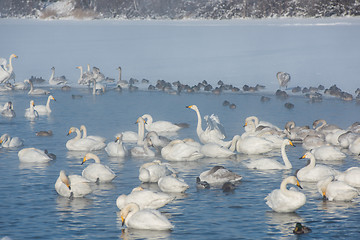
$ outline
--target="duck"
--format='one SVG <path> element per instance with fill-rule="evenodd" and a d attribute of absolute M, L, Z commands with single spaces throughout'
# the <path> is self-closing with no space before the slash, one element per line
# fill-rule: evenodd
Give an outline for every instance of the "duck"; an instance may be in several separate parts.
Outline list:
<path fill-rule="evenodd" d="M 303 188 L 300 185 L 299 180 L 294 176 L 289 176 L 282 181 L 279 189 L 275 189 L 269 194 L 265 197 L 266 203 L 273 211 L 278 212 L 284 213 L 289 212 L 294 212 L 301 207 L 306 204 L 306 198 L 305 194 L 295 190 L 288 190 L 286 185 L 291 184 L 295 185 L 301 189 Z"/>
<path fill-rule="evenodd" d="M 263 170 L 278 169 L 291 169 L 292 165 L 287 156 L 285 147 L 289 145 L 292 146 L 296 146 L 288 139 L 284 139 L 281 148 L 281 154 L 284 164 L 283 164 L 279 162 L 274 159 L 264 158 L 256 160 L 251 161 L 245 164 L 248 168 L 255 169 Z"/>
<path fill-rule="evenodd" d="M 3 148 L 14 148 L 21 147 L 23 144 L 23 140 L 22 140 L 18 137 L 10 137 L 10 135 L 8 134 L 3 134 L 0 138 L 0 143 Z"/>
<path fill-rule="evenodd" d="M 36 111 L 37 111 L 39 115 L 46 115 L 51 113 L 52 111 L 50 107 L 50 101 L 52 100 L 56 101 L 54 97 L 51 95 L 49 95 L 47 101 L 46 105 L 37 105 L 34 107 Z"/>
<path fill-rule="evenodd" d="M 106 147 L 106 144 L 102 142 L 96 141 L 92 139 L 88 138 L 81 138 L 81 134 L 79 129 L 75 127 L 71 127 L 67 135 L 69 135 L 75 131 L 76 135 L 73 139 L 68 140 L 66 143 L 66 148 L 71 151 L 93 151 L 100 150 Z"/>
<path fill-rule="evenodd" d="M 30 107 L 25 110 L 25 117 L 31 120 L 33 120 L 39 117 L 39 115 L 37 111 L 35 109 L 35 104 L 33 100 L 31 100 L 30 103 Z"/>
<path fill-rule="evenodd" d="M 154 160 L 154 161 L 147 163 L 145 163 L 140 167 L 139 172 L 139 180 L 144 183 L 144 182 L 157 183 L 160 178 L 166 176 L 176 173 L 176 171 L 168 164 L 163 163 L 159 160 Z"/>
<path fill-rule="evenodd" d="M 143 209 L 157 209 L 162 207 L 169 203 L 175 199 L 175 197 L 163 192 L 155 192 L 150 190 L 144 189 L 141 187 L 137 187 L 133 189 L 131 193 L 127 195 L 123 194 L 119 196 L 116 200 L 116 204 L 119 209 L 123 209 L 126 205 L 132 202 L 138 204 L 140 210 Z"/>
<path fill-rule="evenodd" d="M 81 133 L 82 131 L 82 137 L 83 139 L 87 138 L 100 142 L 105 142 L 106 140 L 106 138 L 99 136 L 90 135 L 89 137 L 87 134 L 87 129 L 85 125 L 81 125 L 79 130 L 80 130 Z"/>
<path fill-rule="evenodd" d="M 78 197 L 83 197 L 93 192 L 90 185 L 90 181 L 79 175 L 66 175 L 65 170 L 61 170 L 58 178 L 55 184 L 55 189 L 57 193 L 61 196 L 70 198 L 73 197 L 77 198 Z"/>
<path fill-rule="evenodd" d="M 334 176 L 330 176 L 326 178 L 321 180 L 317 183 L 317 187 L 319 192 L 323 197 L 323 198 L 328 200 L 331 201 L 350 201 L 357 197 L 359 195 L 359 191 L 353 187 L 342 181 L 337 181 Z"/>
<path fill-rule="evenodd" d="M 52 136 L 53 134 L 52 130 L 46 130 L 48 131 L 44 130 L 42 130 L 37 132 L 36 131 L 36 136 Z"/>
<path fill-rule="evenodd" d="M 158 210 L 152 209 L 142 209 L 141 211 L 139 205 L 135 203 L 129 203 L 120 211 L 120 215 L 122 222 L 122 226 L 125 224 L 129 228 L 137 229 L 152 230 L 170 230 L 174 228 L 174 224 L 173 226 L 166 217 L 161 214 Z"/>
<path fill-rule="evenodd" d="M 185 139 L 183 140 L 177 139 L 172 141 L 168 144 L 168 145 L 161 149 L 161 156 L 165 159 L 171 161 L 194 161 L 200 159 L 204 157 L 204 154 L 200 152 L 200 147 L 201 147 L 200 143 L 196 142 L 192 139 Z"/>
<path fill-rule="evenodd" d="M 225 144 L 221 141 L 225 138 L 224 132 L 221 130 L 222 126 L 217 116 L 213 115 L 210 115 L 212 116 L 205 118 L 209 121 L 207 121 L 208 124 L 206 129 L 204 131 L 202 128 L 202 121 L 199 109 L 196 105 L 188 105 L 190 106 L 186 106 L 186 108 L 191 109 L 195 111 L 197 115 L 197 125 L 196 132 L 201 143 L 205 144 L 208 143 L 218 143 L 221 145 Z"/>
<path fill-rule="evenodd" d="M 310 151 L 314 156 L 316 160 L 325 161 L 338 161 L 342 160 L 346 158 L 346 154 L 345 154 L 336 148 L 332 146 L 328 145 L 326 145 L 319 147 L 315 148 Z"/>
<path fill-rule="evenodd" d="M 203 172 L 199 175 L 200 181 L 206 181 L 208 184 L 213 185 L 220 185 L 225 183 L 226 182 L 236 183 L 239 182 L 242 178 L 242 176 L 231 171 L 222 166 L 215 166 L 209 170 L 207 170 Z"/>
<path fill-rule="evenodd" d="M 107 144 L 106 148 L 105 146 L 105 151 L 107 152 L 108 156 L 113 157 L 124 157 L 128 155 L 128 152 L 126 148 L 123 144 L 122 139 L 122 133 L 118 134 L 117 133 L 115 141 L 113 141 Z"/>
<path fill-rule="evenodd" d="M 34 89 L 33 82 L 28 79 L 26 79 L 25 78 L 24 83 L 28 83 L 30 85 L 30 89 L 28 93 L 28 95 L 46 95 L 50 94 L 50 92 L 46 90 L 38 88 Z"/>
<path fill-rule="evenodd" d="M 297 171 L 296 175 L 297 177 L 300 181 L 311 182 L 316 182 L 326 177 L 338 175 L 339 173 L 338 171 L 330 167 L 325 165 L 317 164 L 314 156 L 311 152 L 307 152 L 299 159 L 303 159 L 306 158 L 310 159 L 310 163 L 306 166 Z"/>
<path fill-rule="evenodd" d="M 18 157 L 20 161 L 20 162 L 29 163 L 46 163 L 52 160 L 45 152 L 39 149 L 33 148 L 22 148 L 18 153 Z"/>
<path fill-rule="evenodd" d="M 199 177 L 196 177 L 196 187 L 199 189 L 208 189 L 210 188 L 210 184 L 205 181 L 201 181 Z"/>
<path fill-rule="evenodd" d="M 116 176 L 116 175 L 109 167 L 102 164 L 101 165 L 100 159 L 98 156 L 92 153 L 87 153 L 84 157 L 82 162 L 81 165 L 85 163 L 88 160 L 92 159 L 96 162 L 87 166 L 82 172 L 82 176 L 92 182 L 99 182 L 104 183 L 111 182 Z"/>
<path fill-rule="evenodd" d="M 3 110 L 1 110 L 1 115 L 7 118 L 12 118 L 16 117 L 16 114 L 14 110 L 13 103 L 10 101 L 6 103 L 5 102 Z"/>
<path fill-rule="evenodd" d="M 341 181 L 342 181 L 353 187 L 360 188 L 360 167 L 351 167 L 349 168 L 343 172 L 335 176 L 336 180 Z"/>
<path fill-rule="evenodd" d="M 55 77 L 55 67 L 52 67 L 51 69 L 52 73 L 49 79 L 49 84 L 52 85 L 65 85 L 67 82 L 67 80 L 65 76 Z"/>
<path fill-rule="evenodd" d="M 158 185 L 161 191 L 165 192 L 178 193 L 182 193 L 186 191 L 189 187 L 189 185 L 182 179 L 176 177 L 172 175 L 168 175 L 168 176 L 161 177 L 158 181 Z"/>
<path fill-rule="evenodd" d="M 294 228 L 293 233 L 297 235 L 302 234 L 308 233 L 312 231 L 311 230 L 310 228 L 305 226 L 298 222 L 297 224 L 296 222 L 295 229 Z"/>
<path fill-rule="evenodd" d="M 159 121 L 153 122 L 153 119 L 151 115 L 149 114 L 146 114 L 142 115 L 142 117 L 145 121 L 146 119 L 146 123 L 145 127 L 148 132 L 153 131 L 158 133 L 167 132 L 175 132 L 181 129 L 181 127 L 168 121 Z"/>

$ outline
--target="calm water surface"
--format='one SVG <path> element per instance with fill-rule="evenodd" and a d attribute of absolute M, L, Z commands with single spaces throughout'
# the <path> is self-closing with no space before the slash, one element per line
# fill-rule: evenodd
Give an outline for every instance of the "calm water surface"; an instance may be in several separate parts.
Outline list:
<path fill-rule="evenodd" d="M 227 93 L 216 95 L 203 93 L 191 94 L 171 95 L 161 92 L 138 91 L 134 93 L 110 91 L 103 95 L 93 97 L 87 89 L 73 89 L 67 93 L 53 88 L 51 91 L 57 101 L 50 104 L 53 110 L 50 116 L 44 116 L 32 122 L 24 118 L 24 110 L 28 107 L 30 99 L 34 99 L 35 103 L 45 104 L 47 96 L 31 97 L 23 92 L 0 94 L 0 102 L 13 101 L 17 117 L 11 120 L 0 118 L 0 134 L 6 133 L 24 139 L 24 147 L 34 147 L 48 150 L 58 156 L 56 160 L 44 165 L 33 164 L 29 165 L 20 163 L 17 154 L 20 149 L 0 149 L 0 237 L 8 236 L 14 239 L 113 239 L 117 238 L 130 239 L 146 238 L 165 239 L 298 239 L 291 233 L 297 221 L 304 223 L 312 228 L 312 233 L 299 237 L 303 239 L 313 239 L 336 238 L 357 239 L 360 235 L 358 224 L 360 217 L 359 197 L 352 202 L 324 202 L 313 184 L 303 183 L 303 191 L 307 197 L 307 203 L 295 213 L 281 214 L 273 212 L 265 203 L 264 197 L 279 185 L 284 177 L 294 174 L 295 170 L 304 166 L 307 162 L 298 158 L 305 152 L 300 145 L 286 149 L 293 166 L 292 170 L 262 171 L 249 170 L 241 163 L 249 157 L 240 154 L 230 159 L 203 159 L 193 162 L 170 163 L 191 187 L 183 194 L 178 194 L 175 201 L 160 209 L 176 227 L 171 232 L 130 230 L 122 228 L 115 201 L 120 194 L 127 194 L 135 187 L 139 185 L 138 172 L 139 166 L 154 159 L 135 158 L 129 157 L 122 159 L 108 157 L 105 151 L 96 152 L 103 163 L 109 166 L 118 175 L 112 183 L 93 185 L 94 192 L 86 197 L 78 199 L 69 199 L 58 196 L 54 188 L 54 184 L 62 168 L 69 174 L 80 174 L 84 167 L 80 165 L 84 153 L 72 152 L 66 149 L 65 144 L 72 136 L 66 136 L 70 127 L 86 124 L 89 135 L 99 135 L 107 138 L 107 142 L 113 141 L 116 133 L 128 130 L 136 131 L 138 127 L 134 124 L 138 116 L 149 112 L 155 120 L 167 120 L 178 123 L 182 122 L 191 124 L 188 129 L 182 129 L 175 138 L 191 137 L 197 140 L 195 112 L 185 108 L 186 105 L 197 104 L 202 115 L 214 113 L 218 115 L 225 128 L 229 140 L 233 135 L 243 133 L 243 126 L 245 118 L 253 114 L 282 128 L 288 120 L 294 120 L 297 125 L 311 125 L 314 120 L 321 118 L 345 128 L 360 119 L 359 105 L 354 102 L 345 102 L 327 97 L 322 103 L 310 104 L 303 96 L 293 96 L 288 100 L 296 106 L 291 110 L 284 108 L 284 102 L 270 95 L 271 101 L 267 103 L 260 103 L 260 94 L 239 94 Z M 218 188 L 198 190 L 195 185 L 196 176 L 215 165 L 222 165 L 243 176 L 243 180 L 233 193 L 224 193 Z M 346 160 L 330 165 L 341 171 L 359 164 L 360 157 L 348 154 Z M 55 133 L 50 137 L 38 137 L 34 133 L 41 130 L 51 130 Z M 225 99 L 237 105 L 235 111 L 221 105 Z M 83 95 L 81 99 L 73 99 L 72 94 Z M 280 154 L 276 151 L 271 154 L 280 160 Z M 156 190 L 156 185 L 145 186 Z M 161 156 L 155 157 L 162 160 Z"/>

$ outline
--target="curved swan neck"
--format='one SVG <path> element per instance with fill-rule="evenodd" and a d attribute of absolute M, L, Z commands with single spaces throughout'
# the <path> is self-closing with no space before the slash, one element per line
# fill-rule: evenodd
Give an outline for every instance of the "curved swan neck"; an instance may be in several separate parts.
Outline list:
<path fill-rule="evenodd" d="M 141 117 L 144 119 L 146 118 L 146 123 L 149 125 L 153 123 L 153 119 L 151 115 L 149 114 L 145 114 Z"/>
<path fill-rule="evenodd" d="M 144 119 L 141 117 L 139 117 L 137 121 L 138 127 L 138 139 L 137 143 L 138 145 L 142 145 L 144 142 L 145 126 Z"/>
<path fill-rule="evenodd" d="M 122 209 L 120 215 L 121 213 L 121 217 L 125 219 L 125 222 L 127 218 L 131 218 L 131 216 L 135 213 L 141 209 L 139 208 L 138 204 L 134 203 L 130 203 L 128 204 Z"/>
<path fill-rule="evenodd" d="M 196 111 L 198 121 L 197 124 L 197 129 L 196 129 L 198 136 L 204 132 L 202 128 L 202 121 L 201 117 L 200 112 L 197 107 L 195 109 L 194 107 L 195 113 Z"/>
<path fill-rule="evenodd" d="M 281 148 L 281 152 L 282 158 L 284 162 L 286 168 L 292 168 L 292 165 L 287 156 L 286 151 L 286 146 L 288 142 L 285 140 L 282 145 Z"/>
<path fill-rule="evenodd" d="M 85 126 L 83 125 L 81 125 L 80 130 L 80 131 L 84 132 L 82 134 L 82 138 L 86 138 L 87 136 L 87 130 Z"/>
<path fill-rule="evenodd" d="M 55 69 L 54 68 L 50 69 L 52 70 L 52 75 L 51 73 L 50 79 L 53 79 L 55 75 Z"/>
<path fill-rule="evenodd" d="M 50 106 L 50 102 L 53 97 L 51 94 L 48 98 L 46 105 L 46 109 L 49 111 L 51 111 Z"/>
<path fill-rule="evenodd" d="M 241 136 L 237 135 L 235 135 L 231 141 L 231 147 L 230 145 L 229 150 L 233 151 L 237 150 L 236 149 L 237 142 L 241 139 Z"/>
<path fill-rule="evenodd" d="M 122 78 L 121 77 L 122 71 L 121 67 L 118 68 L 119 72 L 119 80 L 120 82 Z"/>
<path fill-rule="evenodd" d="M 251 117 L 247 117 L 245 121 L 245 122 L 249 122 L 247 121 L 252 122 L 253 122 L 255 126 L 256 127 L 259 123 L 259 119 L 255 116 L 249 116 Z"/>
<path fill-rule="evenodd" d="M 12 60 L 15 56 L 12 54 L 9 58 L 8 72 L 11 73 L 13 71 Z"/>
<path fill-rule="evenodd" d="M 317 131 L 322 129 L 327 123 L 324 119 L 319 119 L 321 120 L 316 120 L 313 125 L 313 126 Z M 319 123 L 320 125 L 318 128 Z"/>
<path fill-rule="evenodd" d="M 79 129 L 77 128 L 75 128 L 76 136 L 77 137 L 73 138 L 77 140 L 81 138 L 81 134 Z"/>
<path fill-rule="evenodd" d="M 101 164 L 100 163 L 100 158 L 96 155 L 91 153 L 87 153 L 85 156 L 86 160 L 93 159 L 94 159 L 95 163 Z"/>

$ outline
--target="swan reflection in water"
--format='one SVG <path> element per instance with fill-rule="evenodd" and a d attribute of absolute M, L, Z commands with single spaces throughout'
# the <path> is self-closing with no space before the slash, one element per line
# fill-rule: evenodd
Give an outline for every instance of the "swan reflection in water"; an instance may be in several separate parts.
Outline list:
<path fill-rule="evenodd" d="M 57 212 L 60 216 L 65 218 L 66 216 L 70 215 L 85 216 L 90 214 L 89 210 L 88 212 L 89 207 L 93 204 L 93 200 L 86 198 L 87 197 L 81 198 L 70 198 L 59 196 L 56 199 L 56 206 Z"/>
<path fill-rule="evenodd" d="M 268 234 L 273 233 L 280 231 L 283 235 L 281 236 L 287 239 L 289 236 L 293 236 L 293 231 L 294 227 L 297 222 L 304 223 L 304 219 L 301 216 L 294 212 L 290 213 L 279 213 L 272 211 L 267 211 L 266 214 L 268 226 Z M 309 224 L 304 224 L 307 225 Z"/>
<path fill-rule="evenodd" d="M 120 228 L 121 228 L 121 232 L 119 237 L 122 239 L 147 239 L 149 240 L 154 239 L 158 240 L 163 239 L 169 239 L 171 234 L 171 231 L 166 231 L 148 230 L 144 230 L 127 228 L 123 228 L 122 229 L 121 224 L 120 212 L 118 212 L 117 222 L 119 227 Z"/>

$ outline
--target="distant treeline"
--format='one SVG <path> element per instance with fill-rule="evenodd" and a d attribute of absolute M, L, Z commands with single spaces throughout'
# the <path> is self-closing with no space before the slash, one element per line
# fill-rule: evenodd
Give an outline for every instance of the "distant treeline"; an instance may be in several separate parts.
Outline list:
<path fill-rule="evenodd" d="M 219 19 L 252 18 L 287 17 L 313 17 L 356 16 L 360 15 L 360 0 L 64 0 L 74 3 L 74 9 L 66 16 L 100 18 L 152 19 Z M 55 2 L 63 0 L 0 0 L 0 17 L 50 17 L 57 18 L 56 12 L 46 13 L 46 7 Z"/>

